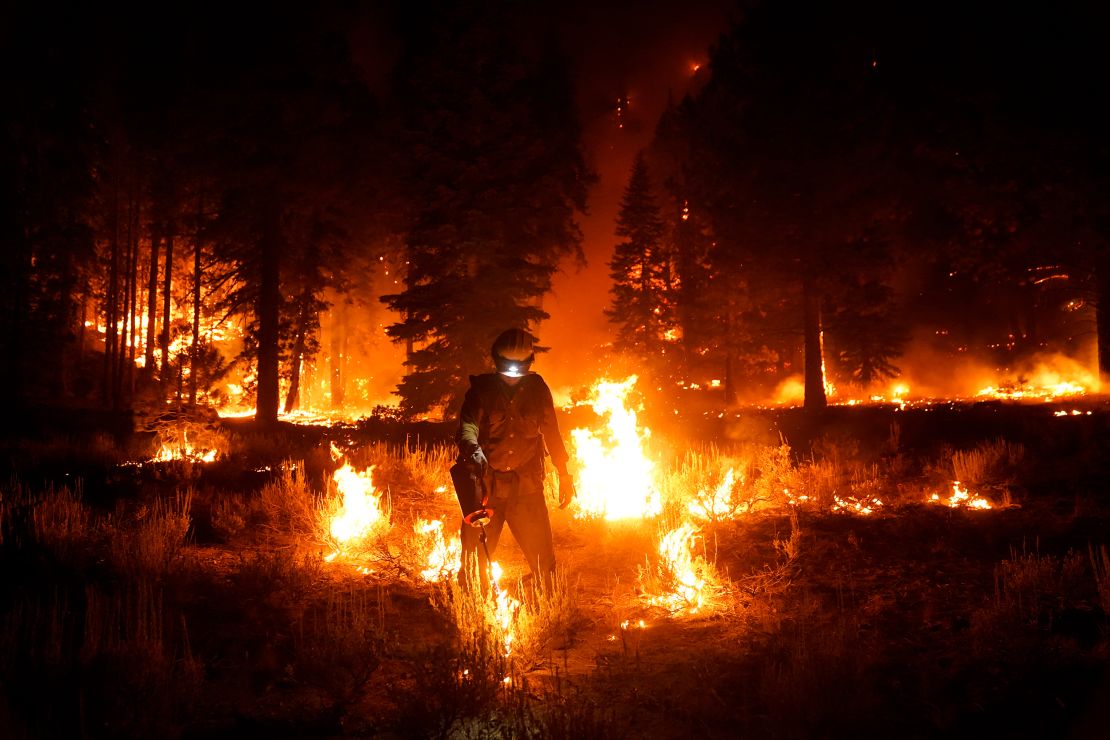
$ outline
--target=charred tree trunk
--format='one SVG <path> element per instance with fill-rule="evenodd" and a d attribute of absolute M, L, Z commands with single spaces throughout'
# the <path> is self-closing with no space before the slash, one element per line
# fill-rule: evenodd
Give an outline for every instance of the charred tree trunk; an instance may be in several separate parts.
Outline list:
<path fill-rule="evenodd" d="M 198 197 L 196 236 L 195 234 L 193 269 L 194 273 L 193 288 L 193 306 L 192 339 L 190 350 L 189 402 L 191 407 L 197 404 L 199 381 L 200 337 L 201 295 L 201 280 L 202 253 L 201 230 L 202 200 Z"/>
<path fill-rule="evenodd" d="M 290 387 L 286 399 L 284 410 L 287 414 L 296 409 L 299 401 L 299 391 L 302 360 L 304 353 L 306 341 L 306 329 L 309 318 L 308 313 L 312 300 L 311 294 L 307 292 L 301 296 L 301 305 L 298 320 L 297 331 L 290 361 Z"/>
<path fill-rule="evenodd" d="M 144 368 L 144 377 L 151 378 L 154 372 L 154 350 L 157 336 L 156 329 L 158 314 L 158 285 L 159 243 L 160 237 L 156 231 L 151 234 L 150 245 L 150 256 L 147 292 L 147 323 L 145 339 Z"/>
<path fill-rule="evenodd" d="M 822 411 L 827 407 L 824 379 L 822 335 L 821 298 L 814 276 L 806 276 L 803 280 L 804 328 L 804 410 L 815 413 Z"/>
<path fill-rule="evenodd" d="M 257 370 L 258 379 L 256 407 L 256 420 L 261 424 L 272 425 L 277 423 L 280 400 L 279 373 L 280 347 L 280 268 L 281 238 L 276 209 L 270 209 L 266 214 L 260 243 L 259 288 L 256 310 L 259 324 Z"/>
<path fill-rule="evenodd" d="M 160 347 L 162 355 L 159 375 L 163 388 L 167 386 L 170 379 L 169 365 L 170 361 L 170 333 L 172 321 L 171 306 L 174 237 L 172 224 L 168 230 L 166 237 L 165 262 L 163 292 L 162 330 L 160 336 Z"/>
<path fill-rule="evenodd" d="M 114 391 L 115 387 L 114 379 L 116 362 L 117 327 L 119 260 L 119 234 L 120 226 L 118 185 L 113 200 L 113 220 L 110 239 L 110 261 L 108 286 L 106 292 L 105 321 L 105 343 L 102 385 L 102 400 L 105 406 L 116 408 L 117 402 Z"/>
<path fill-rule="evenodd" d="M 1110 248 L 1103 248 L 1098 255 L 1096 269 L 1096 326 L 1099 378 L 1110 378 Z"/>
<path fill-rule="evenodd" d="M 129 341 L 127 362 L 126 366 L 125 383 L 129 400 L 134 398 L 135 382 L 135 363 L 137 347 L 138 288 L 140 279 L 139 256 L 139 232 L 141 204 L 132 196 L 131 226 L 129 228 L 130 239 L 129 270 Z"/>

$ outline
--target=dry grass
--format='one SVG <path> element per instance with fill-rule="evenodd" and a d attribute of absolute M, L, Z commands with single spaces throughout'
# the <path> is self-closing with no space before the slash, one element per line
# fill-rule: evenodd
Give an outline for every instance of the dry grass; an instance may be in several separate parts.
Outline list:
<path fill-rule="evenodd" d="M 323 689 L 333 703 L 333 711 L 339 721 L 362 695 L 380 666 L 385 642 L 385 616 L 381 608 L 381 600 L 371 600 L 365 589 L 347 587 L 340 590 L 329 590 L 320 608 L 310 611 L 302 621 L 295 639 L 295 678 Z"/>
<path fill-rule="evenodd" d="M 982 443 L 969 450 L 955 451 L 951 454 L 951 469 L 954 479 L 962 482 L 970 488 L 1001 490 L 1014 483 L 1018 467 L 1025 457 L 1025 448 L 1020 444 L 1009 442 L 1002 438 Z"/>
<path fill-rule="evenodd" d="M 1110 553 L 1105 545 L 1100 545 L 1097 550 L 1093 546 L 1089 546 L 1088 551 L 1100 604 L 1104 614 L 1110 615 Z"/>
<path fill-rule="evenodd" d="M 518 582 L 512 590 L 502 585 L 483 595 L 479 589 L 464 589 L 455 578 L 439 583 L 434 593 L 433 604 L 456 625 L 457 646 L 464 668 L 473 681 L 485 681 L 512 686 L 526 673 L 550 663 L 552 651 L 569 644 L 573 627 L 579 615 L 577 585 L 569 581 L 565 570 L 558 566 L 549 589 L 536 588 L 529 582 Z M 470 583 L 478 583 L 478 573 L 473 573 Z"/>
<path fill-rule="evenodd" d="M 319 498 L 309 485 L 304 470 L 303 462 L 288 460 L 281 467 L 281 476 L 269 482 L 262 487 L 253 506 L 258 513 L 265 527 L 274 533 L 287 534 L 308 534 L 319 536 L 318 523 Z"/>
<path fill-rule="evenodd" d="M 162 578 L 168 574 L 185 546 L 191 521 L 190 516 L 193 494 L 190 489 L 176 493 L 172 498 L 159 498 L 130 512 L 120 511 L 100 523 L 99 528 L 105 541 L 108 560 L 117 572 L 138 578 L 150 577 Z"/>
<path fill-rule="evenodd" d="M 401 460 L 403 468 L 411 480 L 414 491 L 419 496 L 430 498 L 440 496 L 451 496 L 450 468 L 454 464 L 457 454 L 455 447 L 447 444 L 425 445 L 418 445 L 403 448 L 401 452 Z"/>

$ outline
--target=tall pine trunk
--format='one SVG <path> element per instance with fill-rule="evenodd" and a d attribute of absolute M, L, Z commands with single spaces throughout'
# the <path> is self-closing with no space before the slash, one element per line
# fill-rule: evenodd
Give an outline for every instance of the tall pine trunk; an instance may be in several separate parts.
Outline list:
<path fill-rule="evenodd" d="M 167 230 L 166 239 L 165 260 L 163 292 L 162 330 L 160 336 L 160 347 L 162 354 L 159 378 L 164 389 L 168 387 L 170 379 L 169 365 L 170 361 L 170 333 L 172 321 L 172 307 L 171 303 L 174 237 L 172 223 Z"/>
<path fill-rule="evenodd" d="M 150 258 L 147 291 L 147 323 L 145 341 L 144 366 L 144 377 L 151 378 L 154 373 L 154 352 L 157 334 L 156 329 L 158 314 L 158 285 L 159 243 L 160 237 L 157 232 L 153 232 L 150 241 Z"/>
<path fill-rule="evenodd" d="M 102 401 L 106 407 L 116 408 L 118 402 L 114 392 L 116 386 L 114 381 L 117 339 L 119 258 L 120 223 L 118 181 L 114 188 L 113 207 L 113 221 L 110 238 L 110 261 L 108 286 L 106 292 L 105 321 L 105 345 L 102 384 Z"/>
<path fill-rule="evenodd" d="M 301 368 L 306 342 L 306 329 L 309 318 L 308 314 L 312 301 L 311 293 L 307 290 L 301 296 L 300 300 L 301 304 L 299 313 L 295 339 L 290 360 L 290 385 L 283 411 L 287 414 L 297 408 L 299 401 L 299 390 L 301 374 Z"/>
<path fill-rule="evenodd" d="M 804 327 L 804 409 L 808 412 L 819 412 L 827 408 L 824 380 L 822 345 L 821 297 L 814 277 L 806 276 L 803 281 Z"/>
<path fill-rule="evenodd" d="M 200 346 L 201 286 L 202 247 L 201 236 L 202 199 L 198 197 L 196 230 L 194 248 L 194 262 L 192 339 L 190 351 L 190 374 L 189 393 L 190 405 L 195 406 L 198 398 Z"/>
<path fill-rule="evenodd" d="M 1110 378 L 1110 248 L 1103 248 L 1098 252 L 1096 267 L 1096 328 L 1098 363 L 1098 367 L 1100 378 Z"/>
<path fill-rule="evenodd" d="M 280 266 L 281 240 L 277 209 L 267 209 L 260 244 L 260 259 L 259 288 L 256 309 L 259 327 L 258 339 L 256 420 L 261 424 L 272 425 L 277 423 L 280 400 L 279 373 L 280 347 Z"/>

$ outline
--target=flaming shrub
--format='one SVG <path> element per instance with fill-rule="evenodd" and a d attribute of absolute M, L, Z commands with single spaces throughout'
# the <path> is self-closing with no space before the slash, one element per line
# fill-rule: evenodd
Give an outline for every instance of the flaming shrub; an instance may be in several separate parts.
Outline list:
<path fill-rule="evenodd" d="M 726 589 L 714 566 L 702 555 L 695 554 L 694 550 L 699 529 L 694 525 L 687 522 L 662 534 L 658 546 L 659 559 L 653 567 L 649 559 L 647 566 L 640 569 L 640 582 L 642 591 L 650 604 L 661 607 L 671 614 L 696 614 L 716 607 L 719 598 Z"/>

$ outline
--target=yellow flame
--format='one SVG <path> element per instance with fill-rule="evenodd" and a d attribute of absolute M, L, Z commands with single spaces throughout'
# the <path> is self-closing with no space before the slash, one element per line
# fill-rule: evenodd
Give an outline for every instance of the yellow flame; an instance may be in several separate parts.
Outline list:
<path fill-rule="evenodd" d="M 832 507 L 832 512 L 838 512 L 843 511 L 860 515 L 870 515 L 883 506 L 883 502 L 879 499 L 875 497 L 867 499 L 859 499 L 855 497 L 841 497 L 834 494 L 834 503 Z"/>
<path fill-rule="evenodd" d="M 718 521 L 735 518 L 739 506 L 733 501 L 732 492 L 736 477 L 734 469 L 729 468 L 722 482 L 712 491 L 705 489 L 699 490 L 695 500 L 688 502 L 688 510 L 694 517 L 703 520 Z"/>
<path fill-rule="evenodd" d="M 697 612 L 702 606 L 707 582 L 703 574 L 704 569 L 695 559 L 692 553 L 693 541 L 699 531 L 697 527 L 690 523 L 684 523 L 679 527 L 665 534 L 661 539 L 658 550 L 662 560 L 661 572 L 665 577 L 666 593 L 652 597 L 651 603 L 665 608 L 672 612 L 686 611 L 692 614 Z"/>
<path fill-rule="evenodd" d="M 428 582 L 439 582 L 454 576 L 461 567 L 461 550 L 459 538 L 453 537 L 448 541 L 443 535 L 444 523 L 440 520 L 428 520 L 418 519 L 414 525 L 415 532 L 421 536 L 428 553 L 425 559 L 427 567 L 421 571 L 422 578 Z"/>
<path fill-rule="evenodd" d="M 328 529 L 333 539 L 343 548 L 349 547 L 366 538 L 377 528 L 389 522 L 382 507 L 381 495 L 375 492 L 372 476 L 374 465 L 357 472 L 348 461 L 333 473 L 333 479 L 340 497 L 338 510 L 331 516 Z M 333 444 L 332 449 L 333 457 L 343 455 Z"/>
<path fill-rule="evenodd" d="M 929 502 L 934 503 L 940 503 L 953 508 L 970 508 L 984 510 L 992 509 L 993 507 L 985 498 L 978 496 L 973 497 L 961 483 L 960 481 L 953 481 L 953 492 L 952 496 L 943 500 L 939 494 L 934 493 L 929 497 Z"/>
<path fill-rule="evenodd" d="M 502 642 L 505 657 L 510 657 L 515 636 L 514 620 L 522 604 L 499 585 L 502 574 L 501 566 L 496 562 L 492 562 L 490 567 L 491 573 L 491 584 L 495 598 L 494 607 L 494 621 Z"/>
<path fill-rule="evenodd" d="M 196 448 L 188 441 L 188 431 L 182 433 L 182 441 L 178 443 L 164 443 L 157 454 L 152 458 L 150 462 L 168 462 L 178 460 L 185 460 L 195 462 L 214 462 L 217 457 L 217 450 Z"/>
<path fill-rule="evenodd" d="M 662 508 L 660 495 L 654 483 L 654 463 L 646 457 L 642 446 L 650 434 L 650 429 L 638 428 L 636 412 L 627 406 L 627 398 L 638 378 L 634 375 L 621 382 L 601 380 L 594 384 L 590 403 L 597 414 L 605 418 L 605 432 L 598 435 L 587 429 L 575 429 L 571 431 L 578 467 L 578 495 L 576 499 L 576 517 L 581 518 L 601 517 L 607 520 L 638 519 L 653 517 L 659 514 Z"/>

